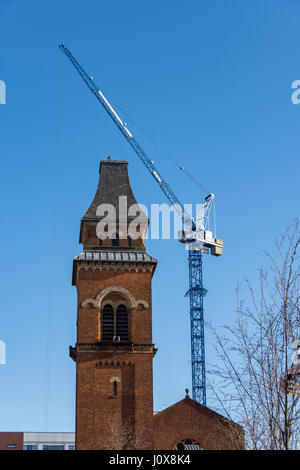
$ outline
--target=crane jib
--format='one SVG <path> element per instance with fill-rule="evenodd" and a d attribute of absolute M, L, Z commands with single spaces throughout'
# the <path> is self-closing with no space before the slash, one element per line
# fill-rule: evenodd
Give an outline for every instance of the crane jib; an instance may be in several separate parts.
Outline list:
<path fill-rule="evenodd" d="M 192 223 L 191 230 L 194 235 L 197 231 L 197 223 L 204 234 L 204 238 L 205 246 L 211 247 L 211 254 L 218 256 L 222 254 L 223 245 L 223 241 L 216 238 L 212 240 L 210 231 L 205 233 L 209 236 L 206 237 L 202 222 L 204 217 L 204 212 L 210 210 L 211 203 L 214 197 L 213 193 L 208 195 L 203 206 L 204 211 L 199 220 L 194 220 L 184 211 L 184 207 L 180 202 L 170 187 L 149 158 L 145 153 L 104 95 L 94 82 L 93 78 L 89 76 L 72 55 L 70 51 L 64 46 L 60 44 L 59 48 L 64 52 L 94 95 L 119 129 L 144 165 L 158 184 L 170 202 L 181 211 L 182 221 L 184 225 L 188 217 Z M 206 291 L 203 287 L 202 272 L 202 254 L 201 249 L 196 249 L 189 249 L 189 288 L 188 294 L 190 298 L 191 343 L 192 371 L 192 377 L 193 399 L 206 406 L 206 384 L 204 334 L 204 318 L 203 299 Z M 183 242 L 190 248 L 193 240 L 189 238 L 187 240 L 183 235 Z"/>
<path fill-rule="evenodd" d="M 98 86 L 97 86 L 92 77 L 89 76 L 76 60 L 68 49 L 63 45 L 58 46 L 67 56 L 92 92 L 98 100 L 127 140 L 137 155 L 146 167 L 149 172 L 159 185 L 166 196 L 172 204 L 179 205 L 183 215 L 184 211 L 183 205 L 179 200 L 159 172 L 153 163 L 143 150 L 135 139 L 133 135 L 127 128 L 112 106 L 106 98 Z M 182 214 L 182 220 L 186 219 Z"/>

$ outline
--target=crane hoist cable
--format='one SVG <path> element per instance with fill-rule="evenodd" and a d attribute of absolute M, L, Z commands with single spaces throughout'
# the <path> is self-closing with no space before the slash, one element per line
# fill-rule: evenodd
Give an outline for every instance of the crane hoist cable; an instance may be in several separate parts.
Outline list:
<path fill-rule="evenodd" d="M 110 103 L 118 110 L 130 120 L 136 128 L 140 130 L 152 143 L 154 145 L 158 148 L 160 152 L 176 165 L 176 168 L 180 170 L 180 174 L 184 174 L 199 187 L 200 187 L 204 194 L 209 194 L 209 190 L 193 175 L 187 170 L 186 166 L 183 166 L 183 162 L 180 162 L 176 159 L 159 144 L 156 139 L 153 138 L 148 131 L 147 131 L 130 115 L 117 103 L 110 99 Z"/>

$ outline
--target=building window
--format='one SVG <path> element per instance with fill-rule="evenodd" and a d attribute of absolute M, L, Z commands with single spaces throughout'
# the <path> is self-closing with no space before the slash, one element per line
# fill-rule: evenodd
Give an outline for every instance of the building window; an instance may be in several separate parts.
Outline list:
<path fill-rule="evenodd" d="M 102 340 L 105 341 L 112 341 L 114 334 L 114 311 L 112 306 L 108 304 L 104 306 L 102 313 Z"/>
<path fill-rule="evenodd" d="M 129 340 L 128 323 L 128 313 L 127 309 L 125 305 L 119 305 L 115 310 L 110 304 L 106 304 L 103 308 L 102 313 L 102 333 L 101 337 L 102 341 L 107 341 L 126 342 Z"/>
<path fill-rule="evenodd" d="M 183 440 L 176 444 L 177 445 L 173 448 L 176 450 L 203 450 L 203 449 L 200 444 L 196 441 L 191 439 L 183 439 Z"/>
<path fill-rule="evenodd" d="M 64 450 L 64 445 L 43 445 L 43 450 Z"/>
<path fill-rule="evenodd" d="M 75 450 L 75 445 L 68 445 L 68 450 Z"/>
<path fill-rule="evenodd" d="M 36 445 L 26 444 L 28 445 L 24 445 L 24 450 L 37 450 L 37 445 Z"/>
<path fill-rule="evenodd" d="M 8 444 L 7 447 L 9 449 L 15 449 L 16 448 L 16 444 Z"/>
<path fill-rule="evenodd" d="M 131 237 L 128 236 L 128 247 L 131 247 L 132 245 L 132 241 Z"/>
<path fill-rule="evenodd" d="M 125 305 L 119 305 L 116 312 L 116 336 L 119 337 L 121 342 L 127 342 L 128 340 L 128 316 L 127 309 Z"/>
<path fill-rule="evenodd" d="M 117 383 L 116 379 L 113 383 L 113 396 L 116 397 L 117 397 Z"/>

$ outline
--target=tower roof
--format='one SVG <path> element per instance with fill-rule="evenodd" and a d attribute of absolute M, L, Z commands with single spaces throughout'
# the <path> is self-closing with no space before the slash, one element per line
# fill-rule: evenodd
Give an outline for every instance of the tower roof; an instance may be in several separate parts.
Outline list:
<path fill-rule="evenodd" d="M 91 219 L 97 219 L 99 218 L 96 213 L 98 206 L 102 204 L 111 204 L 116 209 L 117 220 L 119 217 L 119 196 L 127 196 L 127 208 L 134 204 L 138 204 L 134 196 L 130 183 L 128 172 L 128 162 L 129 161 L 109 158 L 106 160 L 100 160 L 100 167 L 99 171 L 100 175 L 98 186 L 93 200 L 90 206 L 83 216 L 82 220 Z"/>
<path fill-rule="evenodd" d="M 142 209 L 135 198 L 130 183 L 128 172 L 128 161 L 109 158 L 106 160 L 101 160 L 99 172 L 100 176 L 96 192 L 91 204 L 81 219 L 81 224 L 79 241 L 84 244 L 84 249 L 103 249 L 112 244 L 111 240 L 119 238 L 126 239 L 130 248 L 145 250 L 144 241 L 149 222 L 148 217 Z M 128 238 L 135 239 L 132 243 L 128 241 Z M 119 248 L 118 242 L 114 247 Z M 121 242 L 120 246 L 124 246 L 124 242 Z M 103 240 L 100 244 L 99 239 Z"/>

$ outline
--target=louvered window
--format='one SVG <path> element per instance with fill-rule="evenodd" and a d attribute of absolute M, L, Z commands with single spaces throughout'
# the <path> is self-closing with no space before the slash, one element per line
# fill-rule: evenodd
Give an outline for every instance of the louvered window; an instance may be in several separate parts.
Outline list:
<path fill-rule="evenodd" d="M 102 313 L 102 340 L 105 341 L 111 341 L 113 340 L 114 332 L 114 314 L 113 307 L 108 304 L 104 306 Z"/>
<path fill-rule="evenodd" d="M 128 341 L 128 316 L 127 309 L 125 305 L 119 305 L 116 312 L 116 336 L 119 337 L 121 342 L 125 342 Z"/>
<path fill-rule="evenodd" d="M 106 304 L 103 308 L 102 313 L 102 328 L 101 341 L 107 341 L 126 342 L 129 340 L 128 325 L 128 314 L 126 306 L 122 304 L 118 306 L 115 311 L 110 304 Z"/>

